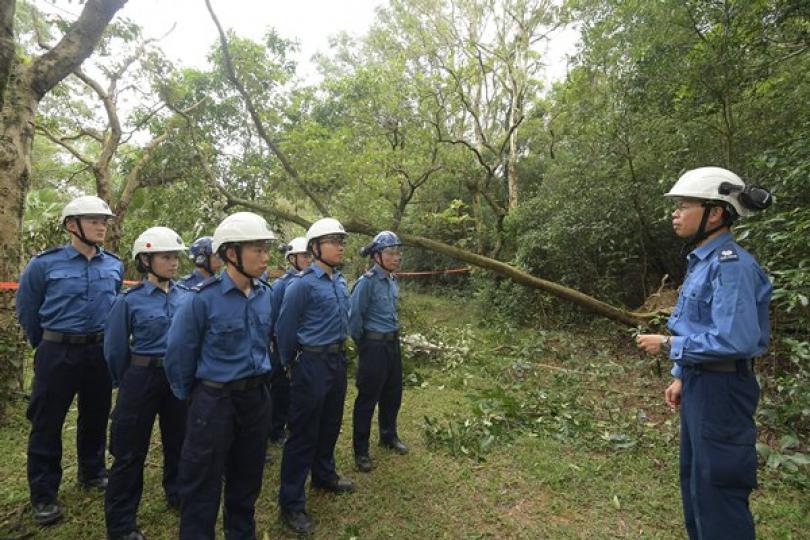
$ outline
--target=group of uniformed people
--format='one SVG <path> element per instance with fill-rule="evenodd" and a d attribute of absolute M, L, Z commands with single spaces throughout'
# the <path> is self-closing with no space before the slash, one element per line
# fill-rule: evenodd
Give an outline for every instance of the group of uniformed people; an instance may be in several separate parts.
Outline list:
<path fill-rule="evenodd" d="M 268 440 L 283 447 L 278 500 L 281 520 L 296 533 L 312 533 L 314 524 L 306 509 L 305 482 L 310 475 L 312 488 L 338 493 L 353 492 L 354 484 L 336 472 L 334 449 L 340 430 L 347 384 L 345 341 L 350 335 L 358 345 L 357 397 L 353 409 L 353 448 L 357 471 L 373 471 L 369 442 L 373 412 L 378 407 L 380 445 L 405 455 L 409 448 L 398 438 L 397 419 L 402 397 L 402 367 L 397 310 L 399 290 L 395 274 L 401 263 L 401 242 L 393 232 L 382 231 L 360 252 L 374 263 L 350 291 L 341 272 L 347 233 L 337 220 L 323 217 L 283 249 L 290 269 L 270 287 L 264 279 L 270 246 L 277 239 L 262 217 L 245 211 L 225 217 L 211 237 L 200 238 L 190 247 L 196 270 L 180 284 L 174 280 L 185 245 L 177 233 L 166 227 L 147 228 L 133 244 L 133 258 L 144 280 L 120 294 L 124 269 L 120 259 L 101 248 L 112 213 L 103 200 L 87 195 L 67 204 L 61 218 L 71 242 L 34 256 L 21 276 L 16 304 L 19 319 L 35 352 L 33 389 L 27 415 L 31 423 L 27 469 L 34 520 L 41 526 L 57 522 L 63 514 L 57 498 L 61 475 L 61 434 L 65 416 L 76 394 L 79 413 L 76 434 L 79 484 L 104 490 L 108 538 L 132 540 L 144 539 L 135 519 L 143 488 L 143 470 L 155 417 L 159 415 L 164 460 L 163 484 L 167 505 L 180 511 L 180 538 L 212 538 L 224 489 L 223 523 L 227 539 L 255 539 L 254 507 L 260 492 Z M 671 335 L 639 334 L 637 345 L 649 353 L 669 352 L 674 379 L 664 394 L 669 407 L 681 406 L 681 488 L 687 532 L 691 539 L 754 538 L 754 526 L 747 500 L 756 484 L 755 411 L 760 393 L 752 363 L 768 347 L 771 282 L 752 256 L 735 242 L 730 230 L 736 219 L 770 205 L 768 190 L 745 184 L 735 173 L 715 166 L 684 173 L 666 196 L 675 200 L 674 233 L 688 241 L 688 273 L 668 326 Z M 110 450 L 114 460 L 108 475 L 105 463 L 105 435 L 113 385 L 119 389 L 110 429 Z"/>
<path fill-rule="evenodd" d="M 79 394 L 77 440 L 80 484 L 105 491 L 105 515 L 108 539 L 144 539 L 136 520 L 143 489 L 143 473 L 155 418 L 159 418 L 163 455 L 163 485 L 167 506 L 180 512 L 180 538 L 214 538 L 216 521 L 224 490 L 223 523 L 226 539 L 255 538 L 254 507 L 261 488 L 268 441 L 283 447 L 279 501 L 281 521 L 297 533 L 312 533 L 314 525 L 306 510 L 305 481 L 311 475 L 311 487 L 337 493 L 352 492 L 354 483 L 336 474 L 334 451 L 340 429 L 347 384 L 345 343 L 350 333 L 361 348 L 355 421 L 356 462 L 360 471 L 372 470 L 368 446 L 371 416 L 380 402 L 380 443 L 402 454 L 408 450 L 397 435 L 396 420 L 402 393 L 395 273 L 401 262 L 401 244 L 395 234 L 383 231 L 365 250 L 375 266 L 358 281 L 357 292 L 363 298 L 351 308 L 349 289 L 337 267 L 342 263 L 347 233 L 338 221 L 328 217 L 315 222 L 305 235 L 283 247 L 290 269 L 271 286 L 265 281 L 269 250 L 277 238 L 261 216 L 243 211 L 224 218 L 211 237 L 199 238 L 190 248 L 196 270 L 181 282 L 175 280 L 186 245 L 176 232 L 166 227 L 149 227 L 134 242 L 132 255 L 143 280 L 121 293 L 124 270 L 120 259 L 101 248 L 112 213 L 102 199 L 86 195 L 67 204 L 61 217 L 71 242 L 33 257 L 21 276 L 16 305 L 20 322 L 36 350 L 34 384 L 28 415 L 32 425 L 28 451 L 28 474 L 34 521 L 41 525 L 53 524 L 63 516 L 57 495 L 61 479 L 61 430 L 74 395 Z M 110 452 L 114 459 L 108 473 L 105 464 L 106 429 L 113 386 L 119 389 L 110 424 Z"/>

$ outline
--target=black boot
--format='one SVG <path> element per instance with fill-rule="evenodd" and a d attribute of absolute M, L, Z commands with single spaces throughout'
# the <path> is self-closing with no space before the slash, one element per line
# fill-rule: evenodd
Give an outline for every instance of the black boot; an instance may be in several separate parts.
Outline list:
<path fill-rule="evenodd" d="M 60 520 L 63 516 L 61 508 L 57 503 L 37 503 L 33 505 L 33 517 L 36 524 L 39 525 L 44 526 L 53 524 Z"/>
<path fill-rule="evenodd" d="M 355 463 L 358 471 L 366 473 L 371 472 L 374 468 L 374 464 L 369 455 L 355 455 Z"/>
<path fill-rule="evenodd" d="M 399 454 L 403 455 L 409 452 L 408 448 L 398 437 L 394 436 L 394 437 L 385 439 L 380 441 L 380 446 L 393 450 Z"/>
<path fill-rule="evenodd" d="M 314 524 L 310 516 L 304 511 L 293 511 L 282 508 L 280 510 L 280 516 L 283 523 L 294 532 L 298 534 L 312 534 L 314 530 Z"/>

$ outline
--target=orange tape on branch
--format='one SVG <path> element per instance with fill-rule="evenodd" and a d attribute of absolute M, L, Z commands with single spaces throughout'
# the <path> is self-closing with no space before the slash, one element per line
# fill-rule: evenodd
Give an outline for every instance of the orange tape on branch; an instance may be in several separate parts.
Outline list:
<path fill-rule="evenodd" d="M 418 276 L 433 275 L 448 274 L 465 273 L 471 270 L 468 266 L 467 268 L 462 268 L 450 269 L 431 271 L 407 272 L 399 272 L 395 273 L 396 277 L 411 276 Z"/>

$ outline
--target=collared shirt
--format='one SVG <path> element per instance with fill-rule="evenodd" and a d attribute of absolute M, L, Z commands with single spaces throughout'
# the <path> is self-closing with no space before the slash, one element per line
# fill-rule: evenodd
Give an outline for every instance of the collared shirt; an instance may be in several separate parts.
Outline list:
<path fill-rule="evenodd" d="M 299 271 L 293 267 L 289 267 L 284 275 L 275 280 L 272 284 L 271 289 L 272 298 L 271 303 L 272 308 L 271 327 L 271 339 L 274 335 L 276 322 L 281 309 L 282 302 L 288 285 L 292 282 L 292 278 Z"/>
<path fill-rule="evenodd" d="M 680 378 L 683 364 L 696 364 L 713 360 L 746 359 L 762 355 L 767 348 L 770 335 L 769 308 L 772 286 L 768 277 L 752 256 L 735 242 L 731 233 L 723 233 L 689 253 L 687 274 L 676 306 L 668 321 L 668 327 L 672 334 L 670 357 L 676 363 L 672 371 L 673 376 Z"/>
<path fill-rule="evenodd" d="M 322 346 L 344 341 L 348 336 L 349 294 L 346 282 L 342 275 L 336 269 L 331 277 L 314 261 L 308 268 L 293 277 L 285 292 L 276 326 L 276 334 L 278 342 L 281 365 L 287 365 L 293 358 L 299 346 Z"/>
<path fill-rule="evenodd" d="M 201 379 L 224 383 L 268 373 L 271 369 L 268 351 L 268 342 L 270 329 L 271 307 L 268 287 L 256 279 L 248 297 L 236 286 L 226 271 L 219 276 L 213 277 L 192 291 L 180 305 L 172 321 L 168 334 L 164 368 L 173 392 L 179 399 L 185 399 L 191 392 L 195 379 Z"/>
<path fill-rule="evenodd" d="M 123 264 L 117 256 L 96 247 L 96 254 L 89 260 L 69 243 L 43 252 L 31 259 L 20 277 L 16 300 L 17 317 L 33 348 L 39 344 L 44 329 L 67 334 L 87 334 L 101 332 L 113 301 L 122 284 Z"/>
<path fill-rule="evenodd" d="M 171 321 L 181 302 L 190 292 L 172 281 L 168 293 L 148 280 L 144 281 L 119 295 L 114 302 L 105 325 L 104 334 L 104 354 L 112 379 L 113 385 L 117 387 L 129 365 L 130 352 L 143 356 L 156 357 L 164 357 L 166 350 L 167 334 Z"/>
<path fill-rule="evenodd" d="M 180 284 L 189 289 L 199 285 L 203 282 L 208 278 L 202 274 L 199 268 L 195 268 L 192 273 L 180 279 Z"/>
<path fill-rule="evenodd" d="M 351 336 L 357 343 L 366 331 L 385 333 L 397 332 L 399 328 L 397 313 L 397 305 L 399 294 L 399 286 L 396 278 L 383 270 L 379 265 L 375 264 L 372 269 L 365 273 L 356 283 L 351 295 L 351 305 L 349 322 Z"/>

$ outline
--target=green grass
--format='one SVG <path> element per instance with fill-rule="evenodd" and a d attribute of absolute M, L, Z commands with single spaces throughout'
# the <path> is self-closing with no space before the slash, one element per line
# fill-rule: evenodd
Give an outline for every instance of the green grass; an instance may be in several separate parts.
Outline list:
<path fill-rule="evenodd" d="M 661 397 L 665 381 L 657 378 L 649 362 L 624 345 L 626 339 L 612 326 L 594 328 L 587 336 L 565 332 L 475 327 L 477 314 L 472 305 L 458 298 L 443 299 L 412 293 L 405 295 L 404 318 L 408 330 L 422 332 L 430 338 L 469 346 L 469 352 L 409 360 L 406 371 L 417 374 L 416 382 L 406 387 L 400 419 L 400 434 L 413 450 L 405 457 L 371 446 L 377 468 L 370 475 L 353 471 L 351 448 L 351 409 L 354 397 L 353 378 L 346 402 L 343 431 L 337 450 L 338 471 L 358 484 L 355 494 L 338 496 L 310 492 L 308 508 L 317 521 L 316 538 L 684 538 L 677 480 L 677 416 L 665 409 Z M 17 402 L 0 434 L 0 538 L 103 539 L 103 496 L 78 488 L 75 478 L 74 410 L 65 426 L 64 474 L 60 497 L 67 515 L 62 523 L 44 531 L 31 521 L 25 473 L 25 449 L 28 427 L 22 402 Z M 761 470 L 761 486 L 752 499 L 760 538 L 804 538 L 810 503 L 806 494 L 777 473 Z M 147 464 L 145 492 L 138 519 L 149 539 L 177 538 L 178 517 L 166 509 L 160 486 L 161 456 L 157 434 Z M 459 435 L 443 433 L 443 442 L 425 436 L 425 416 L 444 426 L 451 418 L 493 433 L 495 442 L 482 454 L 454 455 L 452 444 Z M 278 460 L 265 471 L 264 487 L 256 508 L 259 538 L 291 538 L 277 520 Z M 621 433 L 634 443 L 628 448 L 618 450 L 611 436 Z M 501 408 L 479 414 L 482 395 Z M 641 409 L 646 421 L 637 421 Z"/>

